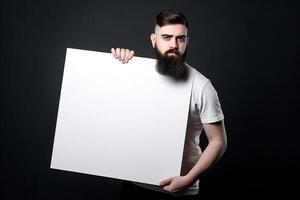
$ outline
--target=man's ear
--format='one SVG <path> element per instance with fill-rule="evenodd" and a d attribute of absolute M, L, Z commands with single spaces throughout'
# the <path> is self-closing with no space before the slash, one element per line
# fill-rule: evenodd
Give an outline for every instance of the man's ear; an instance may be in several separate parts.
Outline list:
<path fill-rule="evenodd" d="M 156 38 L 156 34 L 155 33 L 151 33 L 150 37 L 153 48 L 155 47 Z"/>

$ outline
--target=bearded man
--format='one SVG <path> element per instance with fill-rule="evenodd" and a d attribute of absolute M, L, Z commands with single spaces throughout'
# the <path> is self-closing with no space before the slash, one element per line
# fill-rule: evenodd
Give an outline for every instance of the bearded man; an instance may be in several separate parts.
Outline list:
<path fill-rule="evenodd" d="M 217 93 L 210 80 L 185 62 L 187 52 L 188 38 L 188 21 L 184 14 L 178 10 L 174 9 L 168 9 L 160 12 L 156 17 L 154 31 L 150 36 L 151 42 L 154 49 L 157 60 L 156 69 L 158 73 L 167 76 L 176 80 L 181 79 L 185 79 L 188 73 L 193 77 L 193 83 L 188 117 L 185 143 L 182 164 L 182 168 L 180 176 L 170 177 L 160 182 L 160 187 L 138 183 L 131 184 L 130 182 L 125 182 L 124 199 L 134 198 L 133 196 L 142 198 L 144 196 L 156 199 L 168 199 L 178 195 L 182 198 L 196 198 L 199 191 L 199 178 L 212 167 L 219 160 L 226 150 L 227 146 L 227 139 L 224 122 L 224 117 Z M 127 63 L 134 55 L 134 51 L 123 48 L 112 48 L 111 51 L 114 57 L 123 63 Z M 204 131 L 208 140 L 208 144 L 203 150 L 200 146 L 200 134 Z"/>

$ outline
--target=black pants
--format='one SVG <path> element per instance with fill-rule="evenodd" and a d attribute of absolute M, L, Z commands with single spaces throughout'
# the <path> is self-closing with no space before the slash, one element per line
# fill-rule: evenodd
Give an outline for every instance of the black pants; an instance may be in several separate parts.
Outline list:
<path fill-rule="evenodd" d="M 144 198 L 148 199 L 159 200 L 194 200 L 199 199 L 199 196 L 197 195 L 174 196 L 170 194 L 154 191 L 146 189 L 142 187 L 136 185 L 127 181 L 123 181 L 122 196 L 122 200 L 145 199 Z"/>

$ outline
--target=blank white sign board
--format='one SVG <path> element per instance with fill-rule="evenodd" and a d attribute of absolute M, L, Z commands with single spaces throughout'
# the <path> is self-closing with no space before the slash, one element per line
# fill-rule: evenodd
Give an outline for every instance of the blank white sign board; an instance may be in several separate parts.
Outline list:
<path fill-rule="evenodd" d="M 164 179 L 180 174 L 186 129 L 192 83 L 192 75 L 185 81 L 175 81 L 171 78 L 157 73 L 155 69 L 156 60 L 147 58 L 135 57 L 126 65 L 113 58 L 112 54 L 92 51 L 67 48 L 65 63 L 57 120 L 51 164 L 51 168 L 132 181 L 156 185 Z"/>

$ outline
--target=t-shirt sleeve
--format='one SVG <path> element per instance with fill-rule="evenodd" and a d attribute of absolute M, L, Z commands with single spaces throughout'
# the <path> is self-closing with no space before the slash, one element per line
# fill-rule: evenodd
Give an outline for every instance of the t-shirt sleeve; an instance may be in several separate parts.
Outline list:
<path fill-rule="evenodd" d="M 203 89 L 201 99 L 201 108 L 197 108 L 199 109 L 200 118 L 202 123 L 212 123 L 220 121 L 224 119 L 224 116 L 222 111 L 220 102 L 218 96 L 217 92 L 210 81 L 208 80 L 204 88 Z"/>

